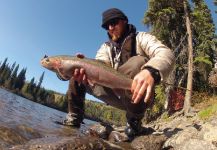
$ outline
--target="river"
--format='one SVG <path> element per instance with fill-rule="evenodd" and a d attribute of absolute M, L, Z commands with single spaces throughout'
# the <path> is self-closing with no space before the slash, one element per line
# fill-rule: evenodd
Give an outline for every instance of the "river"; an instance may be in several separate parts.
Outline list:
<path fill-rule="evenodd" d="M 65 117 L 66 113 L 56 110 L 34 102 L 16 95 L 12 93 L 0 88 L 0 149 L 4 149 L 12 147 L 18 144 L 23 144 L 28 141 L 32 139 L 44 137 L 57 136 L 64 136 L 79 135 L 88 128 L 87 127 L 95 122 L 88 120 L 85 119 L 83 124 L 80 129 L 75 129 L 57 124 L 56 121 L 62 121 Z"/>

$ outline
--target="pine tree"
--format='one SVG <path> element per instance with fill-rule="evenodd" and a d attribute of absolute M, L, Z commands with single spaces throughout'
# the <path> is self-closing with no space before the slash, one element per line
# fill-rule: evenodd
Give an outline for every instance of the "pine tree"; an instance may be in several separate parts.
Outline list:
<path fill-rule="evenodd" d="M 26 76 L 25 78 L 26 70 L 26 68 L 25 68 L 21 70 L 17 77 L 15 81 L 14 88 L 17 89 L 21 90 L 25 83 Z"/>
<path fill-rule="evenodd" d="M 195 67 L 194 68 L 194 75 L 195 73 L 194 80 L 194 89 L 196 90 L 200 90 L 204 91 L 204 90 L 208 89 L 208 76 L 213 66 L 215 53 L 213 47 L 215 44 L 214 38 L 215 28 L 211 15 L 211 11 L 209 10 L 207 5 L 205 4 L 204 0 L 193 0 L 194 8 L 191 15 L 192 24 L 193 32 L 194 40 L 193 38 L 194 44 L 194 50 L 195 48 L 194 55 L 194 63 Z"/>
<path fill-rule="evenodd" d="M 12 73 L 16 65 L 16 62 L 14 62 L 11 67 L 10 69 Z"/>
<path fill-rule="evenodd" d="M 12 73 L 13 72 L 15 65 L 16 67 L 16 63 L 15 61 L 9 69 L 9 66 L 6 74 L 8 75 L 5 75 L 5 79 L 6 79 L 4 86 L 10 89 L 12 88 L 12 77 L 11 79 Z"/>
<path fill-rule="evenodd" d="M 0 76 L 1 74 L 5 68 L 7 63 L 8 58 L 5 58 L 5 59 L 2 64 L 0 68 Z"/>
<path fill-rule="evenodd" d="M 15 85 L 15 82 L 17 77 L 17 73 L 19 68 L 19 64 L 18 64 L 13 71 L 11 75 L 11 78 L 8 86 L 10 87 L 8 88 L 14 89 Z"/>
<path fill-rule="evenodd" d="M 30 82 L 27 88 L 28 91 L 27 92 L 31 93 L 33 95 L 35 87 L 36 87 L 35 80 L 35 78 L 33 77 Z"/>
<path fill-rule="evenodd" d="M 43 72 L 39 79 L 39 81 L 36 87 L 36 90 L 35 92 L 37 95 L 40 88 L 43 81 L 44 76 L 44 72 Z"/>

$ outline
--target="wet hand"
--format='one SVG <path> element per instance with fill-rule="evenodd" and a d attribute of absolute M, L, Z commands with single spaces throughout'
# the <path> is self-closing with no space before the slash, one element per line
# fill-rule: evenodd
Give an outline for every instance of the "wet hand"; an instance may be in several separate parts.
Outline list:
<path fill-rule="evenodd" d="M 87 84 L 87 78 L 85 74 L 85 70 L 82 68 L 78 69 L 78 68 L 74 70 L 73 75 L 74 80 L 78 82 L 79 84 L 84 83 L 82 84 Z M 76 57 L 81 58 L 85 58 L 85 56 L 84 55 L 80 53 L 76 53 Z"/>
<path fill-rule="evenodd" d="M 74 80 L 78 82 L 79 83 L 87 84 L 87 78 L 85 74 L 85 70 L 82 68 L 80 69 L 75 69 L 73 75 Z"/>
<path fill-rule="evenodd" d="M 148 70 L 145 69 L 140 72 L 134 77 L 133 82 L 131 87 L 131 91 L 133 94 L 132 99 L 132 103 L 139 103 L 144 95 L 145 91 L 146 93 L 144 100 L 145 104 L 151 97 L 154 89 L 154 79 L 151 74 Z"/>

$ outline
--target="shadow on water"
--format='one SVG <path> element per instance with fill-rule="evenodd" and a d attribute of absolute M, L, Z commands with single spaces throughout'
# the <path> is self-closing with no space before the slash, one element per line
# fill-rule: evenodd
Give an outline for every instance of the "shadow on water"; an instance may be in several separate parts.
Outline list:
<path fill-rule="evenodd" d="M 23 144 L 29 140 L 44 137 L 70 136 L 82 135 L 82 131 L 86 129 L 90 125 L 94 123 L 94 122 L 88 120 L 84 120 L 85 124 L 79 130 L 57 124 L 54 122 L 58 121 L 62 121 L 65 117 L 66 113 L 44 106 L 21 97 L 7 91 L 3 89 L 0 89 L 0 147 L 10 147 L 17 144 Z"/>

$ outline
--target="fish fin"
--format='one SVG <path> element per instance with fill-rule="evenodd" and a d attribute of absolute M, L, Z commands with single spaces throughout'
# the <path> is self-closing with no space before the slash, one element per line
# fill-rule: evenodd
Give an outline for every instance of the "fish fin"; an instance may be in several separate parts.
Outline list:
<path fill-rule="evenodd" d="M 85 58 L 85 55 L 81 53 L 77 53 L 76 56 L 76 57 L 81 59 Z"/>
<path fill-rule="evenodd" d="M 69 80 L 64 78 L 58 73 L 56 73 L 57 77 L 61 80 L 63 81 L 67 81 Z"/>
<path fill-rule="evenodd" d="M 59 79 L 63 81 L 68 81 L 70 79 L 66 79 L 61 73 L 60 69 L 57 69 L 57 70 L 56 74 Z"/>

